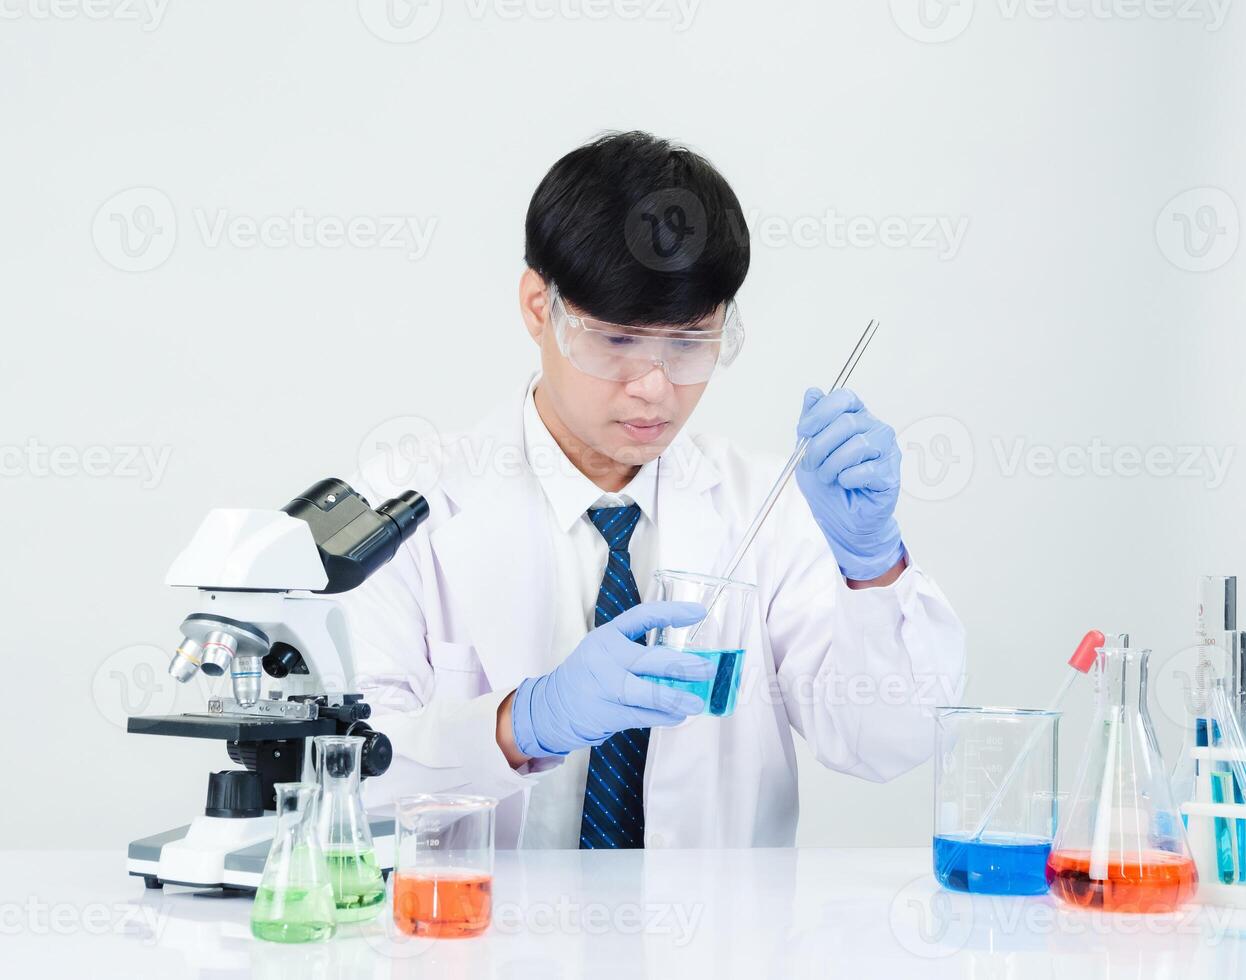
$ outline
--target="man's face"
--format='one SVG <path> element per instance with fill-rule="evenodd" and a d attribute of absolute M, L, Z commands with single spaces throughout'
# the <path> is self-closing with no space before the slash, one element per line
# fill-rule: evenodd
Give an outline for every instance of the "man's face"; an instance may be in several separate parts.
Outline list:
<path fill-rule="evenodd" d="M 554 328 L 547 318 L 540 339 L 543 378 L 540 385 L 558 418 L 573 436 L 589 448 L 617 464 L 638 466 L 658 457 L 670 444 L 698 403 L 708 383 L 674 385 L 667 379 L 660 366 L 655 366 L 642 377 L 629 382 L 603 380 L 579 371 L 559 349 Z M 581 312 L 569 306 L 571 313 Z"/>

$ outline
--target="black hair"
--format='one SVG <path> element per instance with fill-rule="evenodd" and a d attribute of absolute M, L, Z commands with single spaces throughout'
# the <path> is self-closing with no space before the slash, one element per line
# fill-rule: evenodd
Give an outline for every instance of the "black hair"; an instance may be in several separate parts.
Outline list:
<path fill-rule="evenodd" d="M 735 296 L 748 271 L 750 255 L 748 232 L 739 201 L 725 179 L 706 159 L 688 149 L 642 132 L 609 133 L 567 154 L 552 166 L 533 194 L 526 217 L 525 261 L 547 282 L 552 280 L 569 303 L 594 318 L 627 324 L 686 324 L 698 321 Z"/>

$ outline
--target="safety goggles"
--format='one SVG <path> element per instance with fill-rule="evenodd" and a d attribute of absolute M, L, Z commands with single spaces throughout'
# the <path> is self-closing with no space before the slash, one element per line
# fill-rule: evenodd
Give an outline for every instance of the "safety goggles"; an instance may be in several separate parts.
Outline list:
<path fill-rule="evenodd" d="M 572 314 L 567 308 L 553 282 L 549 286 L 549 304 L 559 350 L 579 370 L 591 376 L 610 381 L 629 382 L 645 376 L 659 366 L 669 381 L 677 386 L 707 382 L 718 366 L 726 367 L 734 361 L 744 342 L 744 328 L 735 303 L 729 300 L 722 315 L 722 326 L 698 329 L 682 327 L 620 325 Z"/>

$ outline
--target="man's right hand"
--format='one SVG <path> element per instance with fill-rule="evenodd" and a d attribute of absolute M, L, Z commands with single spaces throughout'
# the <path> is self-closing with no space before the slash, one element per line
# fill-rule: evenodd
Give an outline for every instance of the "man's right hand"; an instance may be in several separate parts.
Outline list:
<path fill-rule="evenodd" d="M 527 757 L 560 756 L 580 748 L 597 745 L 621 730 L 674 725 L 704 709 L 704 700 L 690 693 L 655 683 L 640 674 L 686 681 L 705 681 L 714 677 L 715 667 L 707 658 L 635 642 L 651 629 L 666 626 L 688 626 L 703 619 L 707 611 L 701 604 L 686 602 L 653 602 L 636 605 L 588 634 L 562 664 L 544 676 L 524 680 L 514 694 L 511 708 L 514 743 Z"/>

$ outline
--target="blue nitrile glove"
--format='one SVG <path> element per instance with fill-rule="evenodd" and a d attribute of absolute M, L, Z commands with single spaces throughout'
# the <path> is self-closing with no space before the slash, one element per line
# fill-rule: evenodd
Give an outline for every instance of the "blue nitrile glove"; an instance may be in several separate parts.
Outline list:
<path fill-rule="evenodd" d="M 825 395 L 815 387 L 804 394 L 803 409 L 797 427 L 797 436 L 811 439 L 796 473 L 797 482 L 846 579 L 867 580 L 881 576 L 899 562 L 904 552 L 900 529 L 893 515 L 900 489 L 900 452 L 893 429 L 870 414 L 854 392 L 843 388 Z"/>
<path fill-rule="evenodd" d="M 544 676 L 523 680 L 516 692 L 512 708 L 514 737 L 519 750 L 529 757 L 564 755 L 573 750 L 602 743 L 613 734 L 627 729 L 674 725 L 704 709 L 701 697 L 643 679 L 638 673 L 681 680 L 708 680 L 714 676 L 715 666 L 707 658 L 635 642 L 650 629 L 668 625 L 687 626 L 702 620 L 706 614 L 705 606 L 690 602 L 651 602 L 636 605 L 589 633 L 559 666 Z"/>

